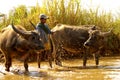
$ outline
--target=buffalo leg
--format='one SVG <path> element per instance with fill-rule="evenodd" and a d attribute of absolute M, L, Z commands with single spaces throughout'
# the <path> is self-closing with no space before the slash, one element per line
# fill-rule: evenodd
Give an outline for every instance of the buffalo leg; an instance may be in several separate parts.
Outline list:
<path fill-rule="evenodd" d="M 37 56 L 38 68 L 40 68 L 40 63 L 41 63 L 41 56 L 42 54 L 40 54 L 40 52 L 37 53 L 38 56 Z M 41 52 L 42 53 L 42 52 Z"/>
<path fill-rule="evenodd" d="M 25 56 L 24 65 L 25 71 L 28 71 L 28 59 L 29 53 Z"/>
<path fill-rule="evenodd" d="M 86 67 L 87 59 L 87 54 L 85 52 L 83 55 L 83 67 Z"/>
<path fill-rule="evenodd" d="M 62 66 L 61 59 L 60 61 L 61 54 L 59 49 L 56 53 L 55 58 L 55 64 L 61 66 Z"/>
<path fill-rule="evenodd" d="M 99 56 L 100 58 L 99 54 L 99 50 L 97 53 L 96 52 L 94 56 L 96 65 L 97 67 L 99 64 Z"/>
<path fill-rule="evenodd" d="M 5 66 L 5 68 L 6 66 L 5 71 L 10 71 L 9 67 L 10 69 L 12 62 L 12 61 L 10 57 L 6 57 Z"/>
<path fill-rule="evenodd" d="M 62 66 L 61 57 L 61 52 L 63 49 L 61 44 L 60 43 L 57 49 L 57 51 L 55 57 L 55 61 L 56 65 Z"/>
<path fill-rule="evenodd" d="M 49 49 L 47 52 L 48 56 L 49 64 L 52 69 L 52 55 Z"/>
<path fill-rule="evenodd" d="M 86 67 L 87 60 L 88 52 L 89 54 L 89 49 L 86 49 L 85 53 L 83 53 L 83 67 Z"/>

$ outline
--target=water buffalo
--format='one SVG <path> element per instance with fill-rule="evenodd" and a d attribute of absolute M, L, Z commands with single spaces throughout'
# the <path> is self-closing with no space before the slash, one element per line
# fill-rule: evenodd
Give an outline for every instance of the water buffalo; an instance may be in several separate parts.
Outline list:
<path fill-rule="evenodd" d="M 68 52 L 70 52 L 74 54 L 81 53 L 85 53 L 86 51 L 86 49 L 83 45 L 85 41 L 89 38 L 89 34 L 88 31 L 92 29 L 93 30 L 97 29 L 96 28 L 95 25 L 90 25 L 86 26 L 88 25 L 79 26 L 75 26 L 67 25 L 59 24 L 55 26 L 51 31 L 55 33 L 52 35 L 52 38 L 54 43 L 55 51 L 54 49 L 55 56 L 54 54 L 55 62 L 56 64 L 62 66 L 62 64 L 60 58 L 60 49 L 63 49 L 67 51 Z M 83 66 L 86 66 L 86 54 L 84 54 L 83 62 Z"/>
<path fill-rule="evenodd" d="M 25 61 L 24 62 L 25 71 L 28 71 L 28 60 L 29 52 L 32 50 L 37 50 L 44 49 L 43 43 L 41 41 L 37 31 L 35 30 L 31 31 L 27 31 L 26 29 L 21 26 L 17 25 L 15 27 L 12 23 L 12 25 L 10 25 L 7 27 L 2 29 L 0 33 L 0 51 L 4 54 L 5 58 L 5 69 L 6 71 L 10 71 L 10 67 L 12 64 L 12 58 L 14 57 L 19 58 Z"/>
<path fill-rule="evenodd" d="M 89 49 L 89 52 L 95 53 L 96 66 L 97 65 L 99 64 L 99 59 L 100 55 L 104 50 L 105 49 L 110 49 L 109 44 L 108 46 L 108 41 L 110 36 L 112 33 L 111 34 L 112 29 L 108 32 L 102 32 L 99 30 L 90 30 L 89 33 L 89 37 L 87 41 L 86 39 L 86 42 L 84 44 L 85 47 Z"/>

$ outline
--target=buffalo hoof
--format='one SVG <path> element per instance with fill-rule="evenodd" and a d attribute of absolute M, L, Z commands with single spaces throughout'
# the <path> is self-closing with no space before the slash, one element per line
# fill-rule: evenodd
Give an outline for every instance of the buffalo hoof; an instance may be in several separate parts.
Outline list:
<path fill-rule="evenodd" d="M 62 67 L 62 63 L 60 62 L 58 62 L 55 64 Z"/>
<path fill-rule="evenodd" d="M 83 65 L 83 69 L 86 69 L 88 67 L 84 66 Z"/>
<path fill-rule="evenodd" d="M 50 68 L 52 68 L 52 64 L 53 63 L 49 62 Z"/>
<path fill-rule="evenodd" d="M 24 72 L 25 74 L 29 73 L 29 70 L 25 70 Z"/>
<path fill-rule="evenodd" d="M 10 70 L 6 68 L 6 69 L 4 70 L 9 72 Z"/>
<path fill-rule="evenodd" d="M 25 72 L 29 72 L 28 68 L 26 71 L 25 69 Z"/>
<path fill-rule="evenodd" d="M 23 73 L 28 75 L 29 73 L 29 71 L 23 71 L 25 72 Z"/>
<path fill-rule="evenodd" d="M 99 65 L 96 65 L 97 68 Z"/>
<path fill-rule="evenodd" d="M 49 64 L 50 68 L 52 68 L 52 64 L 50 62 Z"/>

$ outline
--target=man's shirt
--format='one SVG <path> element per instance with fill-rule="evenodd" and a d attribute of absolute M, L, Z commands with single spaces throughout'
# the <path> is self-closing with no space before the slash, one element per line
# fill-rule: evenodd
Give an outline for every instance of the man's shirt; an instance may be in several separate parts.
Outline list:
<path fill-rule="evenodd" d="M 39 28 L 43 29 L 46 34 L 51 34 L 51 30 L 49 28 L 47 24 L 44 24 L 40 23 L 35 27 L 41 27 Z"/>
<path fill-rule="evenodd" d="M 38 23 L 36 27 L 36 29 L 39 33 L 41 40 L 42 38 L 43 43 L 47 43 L 48 41 L 48 34 L 51 34 L 51 31 L 47 25 L 47 24 Z"/>

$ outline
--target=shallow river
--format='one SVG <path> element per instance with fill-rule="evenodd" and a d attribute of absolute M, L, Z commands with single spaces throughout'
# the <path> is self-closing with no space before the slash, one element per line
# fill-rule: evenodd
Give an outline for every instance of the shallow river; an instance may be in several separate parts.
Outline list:
<path fill-rule="evenodd" d="M 5 72 L 4 69 L 4 64 L 2 63 L 0 63 L 0 80 L 84 80 L 82 79 L 87 80 L 120 80 L 120 57 L 103 57 L 105 58 L 100 58 L 100 65 L 97 67 L 96 68 L 95 63 L 93 59 L 89 59 L 87 63 L 87 67 L 85 68 L 82 67 L 82 60 L 80 59 L 64 60 L 63 63 L 63 67 L 60 67 L 53 64 L 53 69 L 50 68 L 47 62 L 42 62 L 41 65 L 41 69 L 37 68 L 37 63 L 29 63 L 29 71 L 30 72 L 26 73 L 24 71 L 23 63 L 17 61 L 13 61 L 13 66 L 11 67 L 11 71 L 9 72 Z"/>

